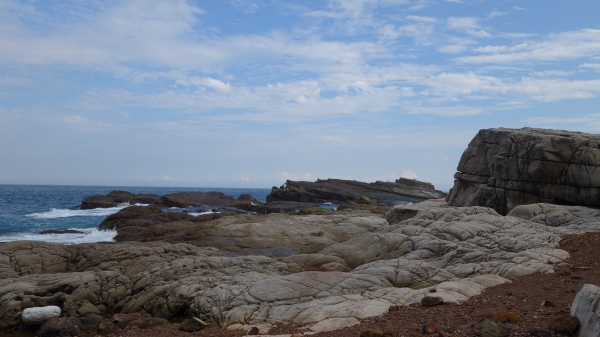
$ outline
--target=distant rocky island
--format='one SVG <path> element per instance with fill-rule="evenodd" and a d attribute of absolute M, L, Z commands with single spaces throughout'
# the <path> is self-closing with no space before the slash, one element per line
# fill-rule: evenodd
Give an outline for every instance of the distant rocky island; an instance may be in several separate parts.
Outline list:
<path fill-rule="evenodd" d="M 361 321 L 412 305 L 433 305 L 462 302 L 481 293 L 484 289 L 509 282 L 513 278 L 538 272 L 553 273 L 570 254 L 560 248 L 561 235 L 600 231 L 600 167 L 600 135 L 541 129 L 482 129 L 468 146 L 459 163 L 453 188 L 448 195 L 429 183 L 400 178 L 394 182 L 371 183 L 334 179 L 312 182 L 288 181 L 272 190 L 264 203 L 247 194 L 235 199 L 218 192 L 181 192 L 158 196 L 116 191 L 83 199 L 80 209 L 130 206 L 104 219 L 98 228 L 117 231 L 114 244 L 89 244 L 65 245 L 35 241 L 0 243 L 0 330 L 38 328 L 42 331 L 76 329 L 78 333 L 109 335 L 127 329 L 151 328 L 177 319 L 185 332 L 202 329 L 209 325 L 264 334 L 278 324 L 291 324 L 313 332 L 330 331 L 356 325 Z M 580 323 L 582 332 L 599 325 L 598 309 L 584 304 L 600 301 L 600 288 L 589 286 L 585 294 L 590 300 L 575 302 L 568 318 Z M 327 203 L 339 205 L 336 211 L 322 206 Z M 501 321 L 496 329 L 511 328 Z M 553 335 L 545 326 L 539 332 Z M 182 209 L 176 213 L 168 210 L 172 207 Z"/>

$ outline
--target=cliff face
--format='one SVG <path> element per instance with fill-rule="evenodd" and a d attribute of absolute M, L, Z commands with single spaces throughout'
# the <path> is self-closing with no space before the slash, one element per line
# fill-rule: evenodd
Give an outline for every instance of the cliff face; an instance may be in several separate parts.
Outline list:
<path fill-rule="evenodd" d="M 409 179 L 400 178 L 395 182 L 383 182 L 379 181 L 372 183 L 367 183 L 355 181 L 334 179 L 320 180 L 314 182 L 294 181 L 288 180 L 283 188 L 273 188 L 271 193 L 267 198 L 267 202 L 280 201 L 323 202 L 323 201 L 344 202 L 348 202 L 364 200 L 363 196 L 375 201 L 383 202 L 404 201 L 418 202 L 428 199 L 433 199 L 442 198 L 446 196 L 444 192 L 436 190 L 432 184 Z"/>
<path fill-rule="evenodd" d="M 461 157 L 455 176 L 455 183 L 447 199 L 450 205 L 459 206 L 482 206 L 491 207 L 501 214 L 506 214 L 516 206 L 541 202 L 572 205 L 600 206 L 600 135 L 556 130 L 526 128 L 520 129 L 509 129 L 500 128 L 480 130 Z"/>

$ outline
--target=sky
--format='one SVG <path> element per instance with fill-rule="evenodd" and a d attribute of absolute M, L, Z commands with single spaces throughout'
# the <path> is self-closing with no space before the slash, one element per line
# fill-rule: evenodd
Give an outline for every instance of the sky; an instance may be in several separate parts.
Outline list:
<path fill-rule="evenodd" d="M 479 129 L 536 127 L 600 133 L 600 7 L 597 0 L 560 1 L 554 0 L 233 0 L 212 1 L 194 0 L 42 0 L 0 0 L 0 184 L 32 184 L 217 187 L 271 187 L 287 180 L 348 179 L 363 181 L 393 181 L 401 176 L 432 182 L 439 190 L 449 190 L 461 154 Z"/>

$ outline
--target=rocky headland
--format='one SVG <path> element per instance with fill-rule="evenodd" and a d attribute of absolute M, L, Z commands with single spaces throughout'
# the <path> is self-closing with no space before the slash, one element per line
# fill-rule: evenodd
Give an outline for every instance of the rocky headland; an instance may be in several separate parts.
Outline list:
<path fill-rule="evenodd" d="M 315 333 L 352 327 L 397 311 L 441 305 L 456 306 L 492 287 L 506 287 L 513 279 L 539 273 L 543 275 L 569 273 L 574 265 L 561 265 L 572 254 L 561 246 L 562 237 L 600 231 L 600 210 L 588 207 L 597 202 L 583 197 L 600 186 L 600 178 L 585 183 L 573 178 L 576 164 L 593 157 L 594 135 L 534 129 L 493 129 L 480 131 L 461 158 L 456 184 L 448 196 L 427 183 L 400 179 L 395 182 L 366 183 L 329 179 L 312 183 L 287 181 L 281 188 L 274 188 L 264 204 L 245 194 L 236 200 L 215 192 L 187 192 L 155 197 L 147 206 L 130 206 L 106 218 L 99 228 L 117 230 L 116 243 L 66 245 L 29 241 L 0 244 L 0 329 L 9 330 L 31 326 L 23 321 L 24 309 L 51 306 L 59 307 L 61 317 L 47 320 L 70 326 L 79 321 L 87 333 L 105 335 L 125 329 L 149 328 L 169 321 L 189 319 L 190 332 L 208 325 L 258 334 L 284 326 Z M 517 319 L 483 325 L 501 332 L 483 336 L 506 336 L 519 334 Z M 584 326 L 596 324 L 583 306 L 587 300 L 580 300 L 568 313 Z M 165 212 L 167 207 L 231 210 L 221 213 Z M 557 180 L 537 183 L 545 169 L 553 172 L 549 163 L 565 168 L 563 174 L 549 175 Z M 324 202 L 341 204 L 337 211 L 315 207 Z M 596 298 L 591 287 L 581 298 Z M 539 336 L 553 336 L 546 326 Z M 436 336 L 448 336 L 448 332 L 435 329 Z M 589 161 L 585 171 L 594 176 Z M 579 200 L 571 190 L 578 185 Z M 118 197 L 112 191 L 107 197 Z"/>

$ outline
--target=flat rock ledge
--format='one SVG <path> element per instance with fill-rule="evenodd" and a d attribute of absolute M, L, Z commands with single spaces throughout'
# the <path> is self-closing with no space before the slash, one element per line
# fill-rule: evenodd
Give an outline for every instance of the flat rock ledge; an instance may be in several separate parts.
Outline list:
<path fill-rule="evenodd" d="M 318 252 L 279 257 L 254 255 L 223 257 L 217 248 L 159 242 L 139 243 L 63 245 L 31 241 L 12 242 L 0 245 L 0 330 L 13 329 L 21 324 L 21 313 L 25 308 L 55 305 L 72 317 L 111 313 L 140 313 L 167 319 L 183 316 L 195 316 L 222 326 L 292 323 L 317 331 L 339 328 L 356 320 L 383 314 L 391 307 L 418 302 L 433 289 L 446 302 L 460 302 L 480 293 L 484 288 L 507 282 L 512 277 L 538 272 L 552 273 L 554 265 L 570 255 L 557 247 L 562 233 L 600 230 L 600 214 L 593 210 L 568 206 L 530 205 L 531 209 L 514 209 L 515 216 L 503 216 L 487 207 L 452 207 L 433 201 L 417 205 L 395 207 L 378 223 L 367 217 L 347 220 L 357 229 L 352 236 L 340 241 L 332 240 Z M 328 220 L 327 215 L 311 215 L 301 219 L 306 230 L 320 229 L 317 239 L 342 230 L 337 222 Z M 294 228 L 294 220 L 281 223 L 282 229 L 271 233 L 278 238 L 286 227 Z M 244 228 L 254 226 L 244 222 Z"/>

